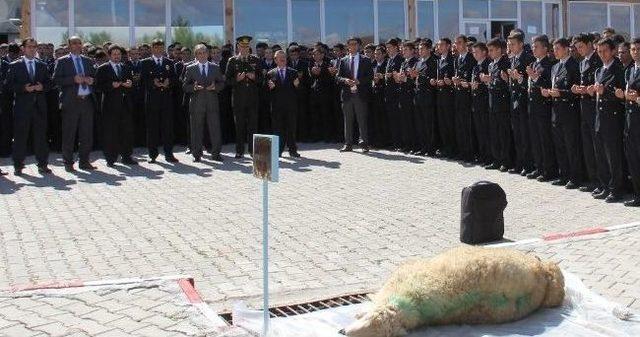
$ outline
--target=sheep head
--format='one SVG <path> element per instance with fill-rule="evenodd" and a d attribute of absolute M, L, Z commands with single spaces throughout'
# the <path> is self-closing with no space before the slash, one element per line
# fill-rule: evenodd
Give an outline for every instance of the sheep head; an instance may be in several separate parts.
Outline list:
<path fill-rule="evenodd" d="M 377 309 L 362 316 L 355 322 L 345 329 L 345 334 L 350 337 L 394 337 L 403 336 L 407 334 L 398 316 L 398 311 L 393 307 L 388 305 Z"/>

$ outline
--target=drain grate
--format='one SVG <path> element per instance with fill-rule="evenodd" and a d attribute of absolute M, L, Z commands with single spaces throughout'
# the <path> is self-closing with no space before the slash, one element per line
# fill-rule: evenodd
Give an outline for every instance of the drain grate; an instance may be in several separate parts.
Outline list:
<path fill-rule="evenodd" d="M 318 301 L 299 304 L 289 305 L 271 308 L 269 309 L 271 318 L 282 317 L 290 317 L 310 313 L 321 310 L 356 304 L 364 302 L 368 300 L 367 293 L 348 295 Z M 232 313 L 224 313 L 219 316 L 230 325 L 232 325 Z"/>

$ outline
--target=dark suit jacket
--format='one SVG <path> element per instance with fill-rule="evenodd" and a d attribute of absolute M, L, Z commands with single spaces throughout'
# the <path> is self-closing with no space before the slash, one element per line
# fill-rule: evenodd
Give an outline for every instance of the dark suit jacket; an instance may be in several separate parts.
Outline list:
<path fill-rule="evenodd" d="M 9 65 L 6 61 L 2 60 L 0 60 L 0 95 L 2 95 L 4 91 L 4 85 Z"/>
<path fill-rule="evenodd" d="M 473 69 L 477 63 L 475 59 L 469 51 L 461 61 L 459 57 L 455 57 L 454 63 L 455 71 L 455 75 L 465 81 L 470 82 L 472 74 Z"/>
<path fill-rule="evenodd" d="M 141 66 L 140 80 L 147 93 L 159 93 L 163 91 L 169 94 L 171 91 L 171 87 L 175 86 L 178 82 L 177 76 L 175 72 L 174 62 L 170 59 L 163 57 L 161 66 L 157 65 L 153 57 L 149 57 L 141 61 Z M 164 90 L 161 90 L 155 87 L 154 82 L 156 78 L 160 80 L 163 79 L 169 79 L 169 87 Z"/>
<path fill-rule="evenodd" d="M 401 84 L 401 92 L 403 97 L 407 97 L 412 96 L 415 92 L 415 80 L 412 80 L 407 74 L 407 81 Z M 406 73 L 411 69 L 415 67 L 418 61 L 418 59 L 414 57 L 407 59 L 402 63 L 401 70 Z"/>
<path fill-rule="evenodd" d="M 133 88 L 126 88 L 122 86 L 115 88 L 113 86 L 113 82 L 124 82 L 127 80 L 132 80 L 132 71 L 128 64 L 122 64 L 120 76 L 117 76 L 110 63 L 108 62 L 99 66 L 96 72 L 96 89 L 102 93 L 100 102 L 99 103 L 101 108 L 100 110 L 102 114 L 114 114 L 122 112 L 127 113 L 131 112 L 131 103 L 132 105 L 131 95 Z"/>
<path fill-rule="evenodd" d="M 296 62 L 295 66 L 291 60 L 288 61 L 288 67 L 294 69 L 298 72 L 298 78 L 299 76 L 300 84 L 299 91 L 304 91 L 309 85 L 309 78 L 308 73 L 307 71 L 309 67 L 309 62 L 305 61 L 307 60 L 300 59 Z"/>
<path fill-rule="evenodd" d="M 65 104 L 65 97 L 75 97 L 78 93 L 79 85 L 74 82 L 74 78 L 77 74 L 73 59 L 70 54 L 58 59 L 55 64 L 54 69 L 53 81 L 56 83 L 60 90 L 60 97 L 63 104 Z M 95 69 L 93 61 L 87 57 L 81 55 L 82 63 L 85 77 L 86 76 L 95 78 Z M 91 92 L 93 93 L 93 88 L 91 88 Z"/>
<path fill-rule="evenodd" d="M 546 89 L 551 88 L 551 70 L 555 62 L 548 57 L 545 57 L 539 61 L 536 60 L 532 65 L 533 69 L 540 73 L 540 76 L 535 80 L 531 79 L 529 82 L 529 101 L 528 108 L 530 115 L 540 115 L 549 114 L 551 101 L 549 98 L 542 96 L 541 89 Z"/>
<path fill-rule="evenodd" d="M 536 60 L 530 53 L 523 51 L 519 57 L 512 57 L 510 60 L 511 68 L 516 70 L 524 76 L 521 81 L 514 80 L 510 80 L 509 83 L 511 99 L 511 111 L 514 113 L 527 113 L 528 91 L 528 75 L 526 72 L 526 68 Z"/>
<path fill-rule="evenodd" d="M 437 88 L 431 85 L 430 80 L 437 78 L 437 57 L 432 54 L 429 58 L 423 61 L 422 60 L 418 60 L 416 67 L 418 71 L 418 76 L 416 80 L 416 93 L 418 97 L 425 97 L 434 100 L 437 92 Z M 435 109 L 435 106 L 431 106 L 430 108 Z"/>
<path fill-rule="evenodd" d="M 477 111 L 486 113 L 488 110 L 489 97 L 488 88 L 486 84 L 480 80 L 480 74 L 488 74 L 488 70 L 490 62 L 491 62 L 489 58 L 485 58 L 482 63 L 476 63 L 472 71 L 472 81 L 478 84 L 478 87 L 474 90 L 472 90 L 472 108 L 474 112 Z"/>
<path fill-rule="evenodd" d="M 272 110 L 275 114 L 281 111 L 296 111 L 297 107 L 297 102 L 298 88 L 295 88 L 294 81 L 298 76 L 298 70 L 287 66 L 285 78 L 281 78 L 278 67 L 269 71 L 266 76 L 266 81 L 272 80 L 276 86 L 270 90 L 270 95 Z"/>
<path fill-rule="evenodd" d="M 574 102 L 577 98 L 570 90 L 573 85 L 580 83 L 580 77 L 579 64 L 573 57 L 569 57 L 564 63 L 560 61 L 552 67 L 551 76 L 552 86 L 560 91 L 560 97 L 552 99 L 554 102 L 565 101 Z"/>
<path fill-rule="evenodd" d="M 497 113 L 509 112 L 509 105 L 510 99 L 508 83 L 502 79 L 501 75 L 502 71 L 506 71 L 510 66 L 510 61 L 506 55 L 502 55 L 502 57 L 498 60 L 489 64 L 488 71 L 489 75 L 491 75 L 491 79 L 488 85 L 490 96 L 490 106 L 492 112 Z"/>
<path fill-rule="evenodd" d="M 615 96 L 615 89 L 625 89 L 624 66 L 616 57 L 613 62 L 609 67 L 605 69 L 604 65 L 597 70 L 596 73 L 595 81 L 603 85 L 604 89 L 603 94 L 599 95 L 600 100 L 596 102 L 597 111 L 595 128 L 597 132 L 600 130 L 600 120 L 605 116 L 616 116 L 613 118 L 622 118 L 622 112 L 624 108 L 624 102 L 616 97 Z"/>
<path fill-rule="evenodd" d="M 636 138 L 640 134 L 640 124 L 637 123 L 640 121 L 640 105 L 636 102 L 632 103 L 627 101 L 625 104 L 626 113 L 625 124 L 625 135 L 630 136 L 634 134 Z M 636 71 L 631 67 L 626 71 L 625 78 L 628 89 L 635 90 L 640 93 L 640 70 Z"/>
<path fill-rule="evenodd" d="M 20 58 L 9 65 L 5 81 L 5 92 L 9 91 L 14 93 L 14 115 L 32 112 L 39 108 L 41 112 L 47 110 L 45 93 L 51 89 L 52 84 L 46 64 L 36 59 L 35 59 L 35 73 L 33 81 L 30 77 L 24 59 Z M 43 86 L 43 91 L 30 93 L 25 90 L 26 84 L 36 84 L 40 82 Z"/>
<path fill-rule="evenodd" d="M 382 74 L 383 76 L 386 74 L 386 70 L 388 62 L 390 62 L 386 58 L 382 63 L 378 64 L 378 62 L 374 60 L 372 60 L 373 71 L 374 75 L 377 74 Z M 375 95 L 384 95 L 385 85 L 385 80 L 384 78 L 380 80 L 380 81 L 376 83 L 374 81 L 372 88 L 372 93 Z"/>
<path fill-rule="evenodd" d="M 333 76 L 329 73 L 328 69 L 331 64 L 326 58 L 320 66 L 320 74 L 317 75 L 313 74 L 312 69 L 316 62 L 312 62 L 308 64 L 308 69 L 307 71 L 310 83 L 310 89 L 312 94 L 316 96 L 320 96 L 324 97 L 330 94 L 333 80 Z"/>
<path fill-rule="evenodd" d="M 437 79 L 441 80 L 445 78 L 452 79 L 455 75 L 455 59 L 451 54 L 447 54 L 445 58 L 443 59 L 439 57 L 437 61 Z M 448 85 L 438 87 L 438 93 L 443 94 L 453 94 L 453 87 Z M 455 103 L 453 102 L 445 102 L 441 100 L 440 102 L 446 105 Z"/>
<path fill-rule="evenodd" d="M 385 74 L 389 74 L 395 72 L 400 72 L 404 59 L 398 52 L 393 58 L 389 58 L 386 65 Z M 399 94 L 400 90 L 400 84 L 396 83 L 392 77 L 388 77 L 390 78 L 385 78 L 385 82 L 386 84 L 385 89 L 386 95 Z"/>
<path fill-rule="evenodd" d="M 355 96 L 357 96 L 366 101 L 370 95 L 371 82 L 373 78 L 373 70 L 370 59 L 361 54 L 359 58 L 358 72 L 356 77 L 359 82 L 356 94 L 351 93 L 350 87 L 345 82 L 346 79 L 352 79 L 352 74 L 350 60 L 350 55 L 343 57 L 340 63 L 340 68 L 337 75 L 338 77 L 338 82 L 341 88 L 341 98 L 343 102 L 348 100 Z"/>

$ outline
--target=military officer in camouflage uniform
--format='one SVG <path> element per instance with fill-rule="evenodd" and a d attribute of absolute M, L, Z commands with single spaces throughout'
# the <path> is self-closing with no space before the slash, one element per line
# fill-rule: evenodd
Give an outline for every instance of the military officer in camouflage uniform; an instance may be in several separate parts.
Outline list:
<path fill-rule="evenodd" d="M 229 59 L 225 73 L 227 82 L 232 88 L 232 102 L 236 134 L 236 153 L 235 158 L 243 158 L 245 147 L 247 141 L 249 154 L 252 154 L 252 138 L 257 129 L 258 120 L 259 92 L 259 88 L 263 82 L 262 77 L 261 60 L 256 56 L 250 54 L 250 41 L 253 39 L 249 36 L 242 36 L 237 38 L 237 46 L 238 54 Z"/>

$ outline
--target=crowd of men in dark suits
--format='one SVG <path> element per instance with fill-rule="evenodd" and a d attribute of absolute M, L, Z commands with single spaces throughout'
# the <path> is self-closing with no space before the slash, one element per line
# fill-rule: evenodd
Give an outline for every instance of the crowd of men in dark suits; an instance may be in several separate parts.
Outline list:
<path fill-rule="evenodd" d="M 310 48 L 293 43 L 287 49 L 258 42 L 252 55 L 250 36 L 238 37 L 234 56 L 230 44 L 219 48 L 202 42 L 192 50 L 173 43 L 167 50 L 161 40 L 126 50 L 109 42 L 101 47 L 84 44 L 79 37 L 70 37 L 68 44 L 54 51 L 52 46 L 25 39 L 20 47 L 12 45 L 1 63 L 2 86 L 0 132 L 0 154 L 12 154 L 16 176 L 22 174 L 25 157 L 32 146 L 40 173 L 48 174 L 48 149 L 61 150 L 66 171 L 74 171 L 74 152 L 77 147 L 80 170 L 94 170 L 90 157 L 91 149 L 101 148 L 108 165 L 113 167 L 120 157 L 123 165 L 137 165 L 132 153 L 133 146 L 146 146 L 152 164 L 162 151 L 167 162 L 178 162 L 173 153 L 175 144 L 185 144 L 197 163 L 207 148 L 213 161 L 222 161 L 221 144 L 236 139 L 236 159 L 251 151 L 253 133 L 273 133 L 281 136 L 280 156 L 287 147 L 290 157 L 299 157 L 296 142 L 344 142 L 341 152 L 349 152 L 359 145 L 365 154 L 371 148 L 398 151 L 414 155 L 454 159 L 594 194 L 594 198 L 618 203 L 628 191 L 635 196 L 624 205 L 640 207 L 640 38 L 627 42 L 612 30 L 549 40 L 544 34 L 529 39 L 517 28 L 504 40 L 497 38 L 483 43 L 459 34 L 453 41 L 443 37 L 434 44 L 429 38 L 410 41 L 391 39 L 384 44 L 364 46 L 357 36 L 332 48 L 320 42 Z"/>

